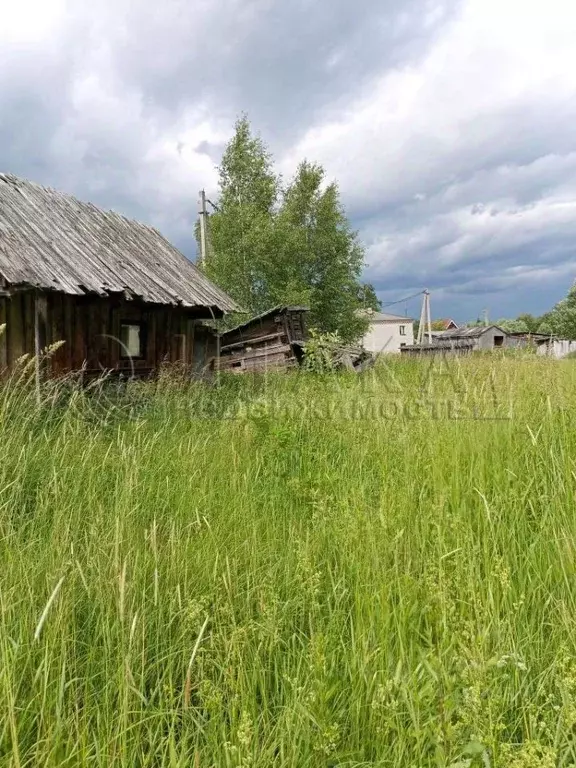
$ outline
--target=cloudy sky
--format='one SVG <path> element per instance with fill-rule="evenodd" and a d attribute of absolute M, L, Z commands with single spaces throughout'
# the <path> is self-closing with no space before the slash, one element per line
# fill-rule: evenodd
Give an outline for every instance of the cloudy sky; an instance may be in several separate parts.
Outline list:
<path fill-rule="evenodd" d="M 47 184 L 153 224 L 194 258 L 193 227 L 200 187 L 216 195 L 215 165 L 240 113 L 246 111 L 287 177 L 303 157 L 322 163 L 340 185 L 344 204 L 367 249 L 367 275 L 385 303 L 430 287 L 434 314 L 470 320 L 487 308 L 492 318 L 545 310 L 565 294 L 576 275 L 576 8 L 574 0 L 337 0 L 49 0 L 0 0 L 0 169 Z M 418 312 L 417 302 L 410 302 L 407 311 Z"/>

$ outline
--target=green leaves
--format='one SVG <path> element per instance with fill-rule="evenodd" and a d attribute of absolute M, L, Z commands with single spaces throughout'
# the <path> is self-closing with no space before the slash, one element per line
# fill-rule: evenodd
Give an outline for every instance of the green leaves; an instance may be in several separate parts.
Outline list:
<path fill-rule="evenodd" d="M 475 766 L 482 766 L 482 768 L 491 768 L 491 761 L 486 747 L 478 741 L 470 741 L 463 750 L 463 759 L 451 764 L 448 768 L 472 768 Z"/>
<path fill-rule="evenodd" d="M 382 303 L 378 298 L 372 285 L 367 283 L 359 285 L 358 299 L 363 309 L 371 309 L 377 312 L 381 311 L 382 307 Z"/>
<path fill-rule="evenodd" d="M 338 332 L 344 341 L 353 341 L 365 331 L 367 321 L 357 316 L 357 309 L 367 306 L 378 308 L 379 304 L 372 286 L 359 284 L 364 261 L 364 251 L 344 212 L 336 182 L 326 185 L 324 169 L 319 165 L 305 161 L 301 163 L 294 177 L 286 187 L 282 187 L 281 178 L 274 171 L 270 153 L 260 138 L 254 137 L 246 116 L 236 123 L 235 134 L 225 150 L 219 170 L 220 199 L 218 211 L 210 217 L 206 272 L 250 313 L 255 314 L 278 304 L 308 305 L 311 309 L 311 323 L 322 332 Z"/>
<path fill-rule="evenodd" d="M 568 293 L 566 298 L 557 303 L 553 310 L 546 316 L 546 323 L 558 337 L 569 339 L 576 339 L 576 284 L 573 284 Z"/>

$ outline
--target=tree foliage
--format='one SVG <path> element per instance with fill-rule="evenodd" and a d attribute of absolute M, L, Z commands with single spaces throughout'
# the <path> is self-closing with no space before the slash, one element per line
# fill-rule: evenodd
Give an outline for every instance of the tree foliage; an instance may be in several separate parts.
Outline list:
<path fill-rule="evenodd" d="M 508 333 L 530 333 L 527 323 L 519 318 L 515 319 L 500 318 L 493 323 L 495 325 L 501 328 Z"/>
<path fill-rule="evenodd" d="M 205 268 L 208 275 L 232 296 L 247 312 L 255 314 L 278 304 L 308 305 L 311 311 L 311 324 L 323 333 L 338 333 L 345 342 L 358 338 L 366 328 L 366 320 L 358 315 L 358 309 L 365 307 L 380 308 L 373 286 L 360 284 L 364 258 L 364 251 L 344 212 L 336 183 L 326 183 L 325 172 L 321 166 L 305 161 L 300 164 L 294 177 L 285 187 L 274 170 L 271 156 L 261 139 L 253 135 L 247 118 L 243 117 L 237 122 L 234 136 L 225 150 L 219 169 L 219 208 L 210 218 L 208 255 Z"/>
<path fill-rule="evenodd" d="M 559 337 L 572 340 L 576 340 L 576 282 L 571 287 L 566 297 L 557 303 L 554 308 L 541 318 L 540 332 L 552 333 Z"/>
<path fill-rule="evenodd" d="M 370 283 L 363 283 L 359 285 L 358 296 L 358 301 L 364 309 L 370 309 L 376 312 L 382 311 L 382 302 L 378 298 L 374 288 Z"/>
<path fill-rule="evenodd" d="M 529 313 L 523 313 L 518 316 L 517 320 L 523 323 L 526 328 L 528 333 L 535 333 L 537 332 L 541 322 L 541 318 L 539 316 L 535 316 Z"/>
<path fill-rule="evenodd" d="M 275 234 L 274 221 L 274 210 L 279 194 L 279 180 L 273 170 L 271 157 L 262 141 L 251 134 L 250 125 L 245 117 L 237 121 L 235 134 L 225 150 L 218 170 L 220 198 L 217 212 L 210 216 L 208 238 L 209 244 L 205 268 L 208 275 L 235 299 L 244 310 L 253 313 L 262 311 L 270 306 L 268 290 L 269 253 L 273 251 Z M 238 318 L 231 318 L 232 324 Z"/>
<path fill-rule="evenodd" d="M 500 318 L 494 321 L 489 321 L 489 325 L 495 325 L 500 327 L 509 333 L 533 333 L 540 332 L 542 318 L 530 314 L 524 313 L 515 318 Z M 484 319 L 477 319 L 476 321 L 468 322 L 467 327 L 481 326 L 485 325 Z"/>

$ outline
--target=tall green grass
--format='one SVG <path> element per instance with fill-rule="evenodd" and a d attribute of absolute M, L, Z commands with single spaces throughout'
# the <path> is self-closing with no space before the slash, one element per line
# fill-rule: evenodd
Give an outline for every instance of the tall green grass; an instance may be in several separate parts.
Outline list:
<path fill-rule="evenodd" d="M 429 361 L 399 360 L 362 375 L 298 375 L 223 380 L 216 385 L 134 384 L 122 392 L 61 385 L 44 388 L 40 405 L 25 381 L 5 385 L 0 400 L 0 766 L 270 767 L 355 766 L 497 766 L 528 768 L 576 765 L 576 365 L 545 360 L 480 358 L 431 367 Z"/>

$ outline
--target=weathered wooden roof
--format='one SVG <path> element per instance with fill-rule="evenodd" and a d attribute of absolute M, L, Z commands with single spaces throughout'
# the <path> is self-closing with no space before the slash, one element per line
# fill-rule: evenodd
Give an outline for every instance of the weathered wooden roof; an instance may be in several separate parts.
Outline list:
<path fill-rule="evenodd" d="M 507 332 L 498 326 L 494 325 L 488 326 L 474 326 L 456 329 L 454 329 L 438 332 L 437 337 L 441 339 L 475 338 L 480 337 L 490 330 L 495 329 L 502 333 L 503 335 L 508 336 Z"/>
<path fill-rule="evenodd" d="M 254 324 L 263 321 L 270 316 L 276 314 L 280 314 L 284 312 L 309 312 L 310 308 L 307 306 L 285 305 L 278 305 L 259 314 L 224 332 L 223 332 L 222 336 L 230 334 L 253 325 Z"/>
<path fill-rule="evenodd" d="M 230 297 L 216 286 L 154 228 L 127 218 L 115 212 L 104 211 L 89 203 L 82 202 L 71 196 L 7 174 L 0 174 L 0 281 L 7 289 L 27 286 L 77 295 L 121 293 L 150 303 L 210 307 L 220 312 L 235 311 L 239 308 Z"/>

